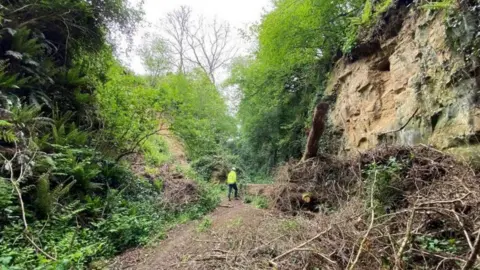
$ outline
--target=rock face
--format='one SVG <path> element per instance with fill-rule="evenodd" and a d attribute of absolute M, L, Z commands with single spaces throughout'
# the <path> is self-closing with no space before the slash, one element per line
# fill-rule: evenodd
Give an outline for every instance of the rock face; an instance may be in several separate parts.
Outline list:
<path fill-rule="evenodd" d="M 480 110 L 478 97 L 480 77 L 465 73 L 467 64 L 461 54 L 457 54 L 448 45 L 445 18 L 442 13 L 436 14 L 411 10 L 403 22 L 401 30 L 395 37 L 381 42 L 381 50 L 359 59 L 352 63 L 341 59 L 334 69 L 326 91 L 327 95 L 337 97 L 329 117 L 330 124 L 343 135 L 340 152 L 345 153 L 361 151 L 383 144 L 399 144 L 410 145 L 422 143 L 429 144 L 441 149 L 449 149 L 463 146 L 467 144 L 480 144 Z"/>

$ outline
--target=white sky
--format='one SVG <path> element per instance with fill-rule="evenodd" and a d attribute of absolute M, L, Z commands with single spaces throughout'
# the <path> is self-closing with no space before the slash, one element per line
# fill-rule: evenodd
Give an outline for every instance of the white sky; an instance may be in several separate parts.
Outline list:
<path fill-rule="evenodd" d="M 191 6 L 194 15 L 202 15 L 206 18 L 214 18 L 215 16 L 221 20 L 227 21 L 234 29 L 243 29 L 250 24 L 259 21 L 266 8 L 268 10 L 271 5 L 271 0 L 145 0 L 144 9 L 146 14 L 145 18 L 148 23 L 155 24 L 169 12 L 183 5 Z M 139 58 L 132 54 L 126 59 L 126 64 L 130 66 L 136 73 L 145 73 Z M 152 30 L 147 26 L 139 30 L 134 41 L 134 47 L 142 42 L 140 37 L 145 33 Z M 243 42 L 239 42 L 240 52 L 246 52 L 251 45 Z M 239 32 L 236 30 L 235 35 Z"/>

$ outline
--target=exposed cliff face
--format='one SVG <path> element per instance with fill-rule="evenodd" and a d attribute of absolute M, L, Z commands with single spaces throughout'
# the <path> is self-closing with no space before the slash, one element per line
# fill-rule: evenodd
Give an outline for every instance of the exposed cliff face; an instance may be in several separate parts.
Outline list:
<path fill-rule="evenodd" d="M 342 145 L 340 151 L 344 153 L 371 148 L 384 143 L 413 145 L 421 143 L 430 144 L 441 149 L 460 147 L 465 144 L 480 143 L 480 109 L 478 97 L 480 76 L 468 72 L 470 63 L 466 61 L 464 55 L 456 52 L 449 46 L 444 15 L 411 9 L 403 21 L 402 26 L 397 35 L 381 42 L 379 50 L 352 63 L 341 59 L 334 68 L 326 94 L 336 96 L 336 101 L 329 117 L 334 128 L 342 133 Z"/>

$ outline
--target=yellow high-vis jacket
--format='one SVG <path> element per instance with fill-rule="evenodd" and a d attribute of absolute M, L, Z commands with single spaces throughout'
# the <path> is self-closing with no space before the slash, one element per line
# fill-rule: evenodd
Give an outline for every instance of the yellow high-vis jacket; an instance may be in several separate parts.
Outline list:
<path fill-rule="evenodd" d="M 228 175 L 227 182 L 227 184 L 235 184 L 237 181 L 237 176 L 235 171 L 231 171 Z"/>

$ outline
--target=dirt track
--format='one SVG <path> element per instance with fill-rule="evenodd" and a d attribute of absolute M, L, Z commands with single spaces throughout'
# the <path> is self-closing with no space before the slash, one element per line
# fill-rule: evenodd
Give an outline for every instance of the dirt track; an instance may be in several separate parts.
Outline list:
<path fill-rule="evenodd" d="M 114 265 L 109 269 L 200 269 L 215 269 L 198 262 L 213 260 L 221 260 L 228 255 L 222 248 L 226 242 L 221 239 L 224 237 L 215 237 L 224 234 L 226 229 L 235 232 L 235 228 L 244 227 L 240 230 L 245 230 L 245 227 L 254 228 L 263 220 L 265 215 L 267 215 L 267 211 L 253 208 L 251 205 L 245 204 L 241 201 L 234 201 L 230 202 L 226 201 L 221 204 L 214 212 L 206 217 L 212 219 L 212 225 L 206 232 L 198 232 L 197 228 L 200 221 L 195 221 L 180 225 L 168 233 L 167 239 L 161 242 L 154 248 L 137 249 L 129 251 L 120 256 L 116 259 Z"/>

